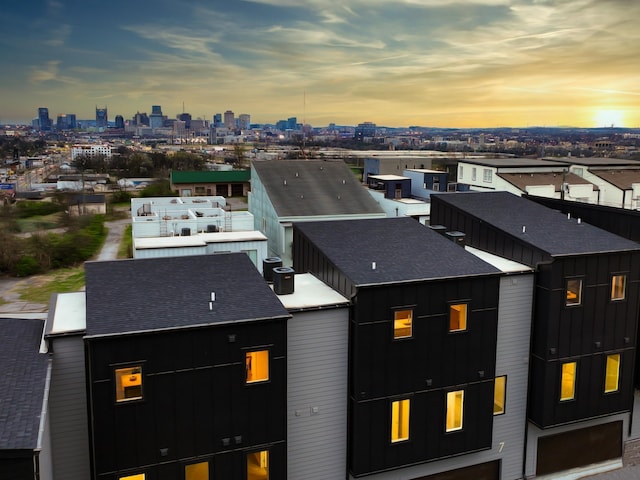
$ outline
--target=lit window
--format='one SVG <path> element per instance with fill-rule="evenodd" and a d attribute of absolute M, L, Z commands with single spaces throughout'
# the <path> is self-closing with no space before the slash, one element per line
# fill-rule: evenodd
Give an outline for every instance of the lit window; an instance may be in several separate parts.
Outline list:
<path fill-rule="evenodd" d="M 626 280 L 626 275 L 612 275 L 611 290 L 611 300 L 622 300 L 625 298 Z"/>
<path fill-rule="evenodd" d="M 493 182 L 492 181 L 492 173 L 491 169 L 483 169 L 483 181 L 489 183 Z"/>
<path fill-rule="evenodd" d="M 446 429 L 447 432 L 461 430 L 463 423 L 463 415 L 464 393 L 463 389 L 458 391 L 448 392 L 447 395 Z"/>
<path fill-rule="evenodd" d="M 576 362 L 569 362 L 562 365 L 561 383 L 560 400 L 563 401 L 574 399 L 575 395 L 576 365 Z"/>
<path fill-rule="evenodd" d="M 246 368 L 246 382 L 251 383 L 265 381 L 269 379 L 269 354 L 267 350 L 248 352 L 247 351 L 245 360 Z"/>
<path fill-rule="evenodd" d="M 493 411 L 494 415 L 499 415 L 505 412 L 506 386 L 506 376 L 495 377 L 494 396 L 494 406 Z"/>
<path fill-rule="evenodd" d="M 410 439 L 409 438 L 409 425 L 410 403 L 410 399 L 403 399 L 405 400 L 394 401 L 392 402 L 391 417 L 391 442 L 393 443 Z"/>
<path fill-rule="evenodd" d="M 119 477 L 119 480 L 145 480 L 145 474 L 143 473 L 141 474 L 139 474 L 122 477 Z"/>
<path fill-rule="evenodd" d="M 394 312 L 394 339 L 412 337 L 412 310 L 399 310 Z"/>
<path fill-rule="evenodd" d="M 254 452 L 247 454 L 247 480 L 269 480 L 268 451 L 264 450 L 262 451 Z"/>
<path fill-rule="evenodd" d="M 458 331 L 462 331 L 467 329 L 467 304 L 455 304 L 450 306 L 449 325 L 449 329 L 451 332 Z"/>
<path fill-rule="evenodd" d="M 209 462 L 199 462 L 201 463 L 196 463 L 185 466 L 185 480 L 209 480 Z"/>
<path fill-rule="evenodd" d="M 613 354 L 607 356 L 606 366 L 605 383 L 605 393 L 614 392 L 619 389 L 619 378 L 620 358 L 620 354 Z"/>
<path fill-rule="evenodd" d="M 116 401 L 121 402 L 139 399 L 142 399 L 142 379 L 141 366 L 134 366 L 134 367 L 115 369 L 116 387 Z"/>
<path fill-rule="evenodd" d="M 580 305 L 581 301 L 582 279 L 568 279 L 566 285 L 566 305 Z"/>

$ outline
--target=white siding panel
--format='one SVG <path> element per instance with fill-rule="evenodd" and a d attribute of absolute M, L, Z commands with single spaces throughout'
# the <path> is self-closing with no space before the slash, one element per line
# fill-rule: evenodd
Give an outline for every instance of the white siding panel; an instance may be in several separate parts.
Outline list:
<path fill-rule="evenodd" d="M 320 480 L 345 478 L 346 468 L 346 452 L 348 345 L 348 308 L 341 308 L 309 312 L 295 313 L 288 323 L 287 380 L 288 385 L 287 404 L 287 416 L 288 431 L 287 438 L 288 478 L 292 480 Z"/>

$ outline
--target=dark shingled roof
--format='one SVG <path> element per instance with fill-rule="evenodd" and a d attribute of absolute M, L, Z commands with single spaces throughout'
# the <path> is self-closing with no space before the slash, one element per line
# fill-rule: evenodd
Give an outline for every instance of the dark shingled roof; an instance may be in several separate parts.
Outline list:
<path fill-rule="evenodd" d="M 449 239 L 411 218 L 397 218 L 371 219 L 296 223 L 295 227 L 307 237 L 340 270 L 357 286 L 389 283 L 408 282 L 468 276 L 494 274 L 499 273 L 497 269 L 474 256 Z M 371 268 L 374 261 L 375 269 Z"/>
<path fill-rule="evenodd" d="M 559 256 L 622 251 L 640 250 L 640 244 L 585 223 L 574 218 L 568 219 L 566 215 L 524 198 L 505 192 L 457 192 L 459 193 L 432 195 L 438 200 L 457 208 L 480 220 L 489 224 L 532 246 L 553 256 Z"/>
<path fill-rule="evenodd" d="M 39 319 L 20 319 L 0 318 L 0 395 L 0 450 L 32 450 L 39 448 L 38 436 L 45 392 L 49 359 L 47 354 L 39 353 L 44 321 Z"/>
<path fill-rule="evenodd" d="M 383 211 L 364 186 L 360 184 L 355 176 L 343 161 L 290 160 L 280 160 L 276 161 L 255 161 L 252 165 L 267 193 L 279 217 L 300 217 L 328 215 L 383 214 Z"/>
<path fill-rule="evenodd" d="M 88 337 L 182 328 L 204 325 L 275 318 L 289 318 L 289 314 L 244 252 L 223 254 L 141 259 L 86 263 L 86 332 Z M 210 304 L 212 292 L 216 293 L 215 300 Z"/>

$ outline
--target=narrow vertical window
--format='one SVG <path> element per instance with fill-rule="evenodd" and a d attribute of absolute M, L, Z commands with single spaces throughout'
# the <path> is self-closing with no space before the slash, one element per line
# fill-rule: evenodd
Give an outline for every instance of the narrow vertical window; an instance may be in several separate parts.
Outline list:
<path fill-rule="evenodd" d="M 566 306 L 575 305 L 580 305 L 581 303 L 582 283 L 582 279 L 568 279 L 566 283 Z"/>
<path fill-rule="evenodd" d="M 391 442 L 393 443 L 408 440 L 409 438 L 409 426 L 410 404 L 410 399 L 405 399 L 403 400 L 393 401 L 391 407 Z"/>
<path fill-rule="evenodd" d="M 449 318 L 449 329 L 451 332 L 458 331 L 462 331 L 467 329 L 467 304 L 456 304 L 450 305 Z"/>
<path fill-rule="evenodd" d="M 474 167 L 472 167 L 472 181 L 476 181 L 476 168 Z"/>
<path fill-rule="evenodd" d="M 620 358 L 620 354 L 613 354 L 607 356 L 606 364 L 605 383 L 605 393 L 608 393 L 618 391 L 619 387 L 619 378 Z"/>
<path fill-rule="evenodd" d="M 562 364 L 560 400 L 563 401 L 574 399 L 575 395 L 576 367 L 577 366 L 576 362 L 570 362 Z"/>
<path fill-rule="evenodd" d="M 116 399 L 117 402 L 122 402 L 139 399 L 143 399 L 142 382 L 142 370 L 141 366 L 136 366 L 132 367 L 115 369 Z"/>
<path fill-rule="evenodd" d="M 611 300 L 622 300 L 625 298 L 626 282 L 626 275 L 612 275 L 611 290 Z"/>
<path fill-rule="evenodd" d="M 500 376 L 495 378 L 494 393 L 494 406 L 493 411 L 494 415 L 499 415 L 505 413 L 506 387 L 506 376 Z"/>
<path fill-rule="evenodd" d="M 407 338 L 412 336 L 412 310 L 398 310 L 394 312 L 394 339 Z"/>
<path fill-rule="evenodd" d="M 269 480 L 269 453 L 266 449 L 262 451 L 254 452 L 247 454 L 247 480 Z"/>
<path fill-rule="evenodd" d="M 462 180 L 463 178 L 463 166 L 461 165 L 459 165 L 459 171 L 458 180 Z"/>
<path fill-rule="evenodd" d="M 246 383 L 253 383 L 269 380 L 269 354 L 268 350 L 247 352 L 245 357 L 246 375 Z"/>
<path fill-rule="evenodd" d="M 446 431 L 448 432 L 462 429 L 463 423 L 463 415 L 464 393 L 463 389 L 458 391 L 448 392 L 447 395 L 446 422 Z"/>
<path fill-rule="evenodd" d="M 198 463 L 190 464 L 185 466 L 185 480 L 209 480 L 209 462 L 200 462 Z"/>

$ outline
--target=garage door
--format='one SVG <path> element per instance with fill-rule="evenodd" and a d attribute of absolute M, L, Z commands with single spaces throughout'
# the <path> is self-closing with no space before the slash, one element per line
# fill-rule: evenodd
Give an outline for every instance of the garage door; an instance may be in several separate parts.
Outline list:
<path fill-rule="evenodd" d="M 413 480 L 487 480 L 499 480 L 500 470 L 500 460 L 493 461 L 468 467 L 462 468 L 427 476 L 418 477 Z"/>

